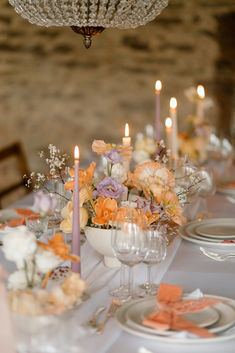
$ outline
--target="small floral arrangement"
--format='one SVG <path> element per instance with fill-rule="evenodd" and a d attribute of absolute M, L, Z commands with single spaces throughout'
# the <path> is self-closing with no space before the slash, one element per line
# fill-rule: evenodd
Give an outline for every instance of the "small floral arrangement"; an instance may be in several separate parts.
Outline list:
<path fill-rule="evenodd" d="M 175 227 L 180 226 L 184 222 L 183 209 L 187 196 L 191 191 L 192 184 L 195 185 L 198 181 L 192 176 L 195 172 L 195 169 L 186 176 L 191 179 L 190 186 L 185 187 L 179 186 L 172 170 L 169 170 L 166 165 L 168 160 L 169 152 L 165 147 L 163 142 L 156 144 L 153 156 L 155 160 L 139 164 L 133 172 L 126 170 L 123 164 L 123 160 L 128 160 L 131 156 L 131 152 L 130 148 L 108 144 L 103 141 L 95 140 L 92 145 L 93 151 L 99 154 L 105 160 L 104 175 L 100 178 L 95 180 L 95 163 L 93 163 L 84 171 L 80 169 L 79 176 L 80 200 L 80 224 L 83 229 L 87 224 L 88 226 L 109 229 L 114 213 L 119 219 L 125 217 L 127 210 L 132 209 L 134 215 L 150 225 L 155 226 L 163 226 Z M 61 229 L 65 232 L 71 233 L 72 229 L 72 215 L 73 209 L 72 204 L 70 201 L 61 213 L 64 220 L 61 224 Z M 64 185 L 66 189 L 72 190 L 74 186 L 74 181 L 72 180 Z M 70 169 L 69 174 L 73 177 L 74 171 Z M 189 163 L 185 160 L 185 164 Z"/>
<path fill-rule="evenodd" d="M 183 134 L 182 132 L 178 133 L 179 149 L 181 155 L 185 155 L 187 153 L 192 160 L 198 161 L 202 164 L 207 158 L 207 147 L 209 143 L 211 133 L 210 128 L 206 121 L 202 118 L 190 114 L 187 118 L 186 126 L 186 130 Z"/>
<path fill-rule="evenodd" d="M 188 116 L 186 122 L 186 131 L 178 133 L 179 144 L 179 148 L 180 154 L 184 156 L 187 153 L 192 160 L 199 161 L 200 164 L 206 161 L 208 157 L 207 154 L 207 146 L 208 146 L 211 133 L 211 128 L 205 118 L 198 116 L 195 109 L 195 113 Z M 201 100 L 199 96 L 195 87 L 189 87 L 184 93 L 188 100 L 193 103 L 196 109 L 196 106 Z M 213 100 L 207 97 L 203 99 L 203 105 L 204 109 L 208 109 L 213 107 Z"/>
<path fill-rule="evenodd" d="M 35 235 L 24 226 L 20 226 L 12 229 L 3 236 L 3 252 L 7 260 L 15 262 L 17 269 L 18 270 L 9 275 L 8 280 L 9 297 L 12 310 L 21 313 L 31 315 L 39 315 L 45 313 L 57 312 L 68 308 L 81 300 L 82 293 L 86 287 L 86 283 L 77 274 L 70 272 L 68 278 L 59 286 L 53 287 L 50 293 L 45 290 L 46 285 L 49 278 L 55 268 L 60 265 L 66 260 L 75 261 L 79 261 L 78 257 L 69 253 L 69 247 L 64 243 L 64 239 L 62 233 L 56 233 L 46 244 L 36 240 Z"/>

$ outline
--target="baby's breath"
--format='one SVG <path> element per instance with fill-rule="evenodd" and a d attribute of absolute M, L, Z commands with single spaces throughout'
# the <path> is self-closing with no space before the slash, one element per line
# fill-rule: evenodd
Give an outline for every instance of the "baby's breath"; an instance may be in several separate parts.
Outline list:
<path fill-rule="evenodd" d="M 38 172 L 31 172 L 29 176 L 25 175 L 23 179 L 26 179 L 26 185 L 29 189 L 33 184 L 34 190 L 38 190 L 40 188 L 47 188 L 45 184 L 51 180 L 57 180 L 63 183 L 65 182 L 64 178 L 68 173 L 69 167 L 67 166 L 67 162 L 70 157 L 66 154 L 61 154 L 60 150 L 53 144 L 49 144 L 48 149 L 48 154 L 41 150 L 39 153 L 39 157 L 44 160 L 48 170 L 45 174 Z"/>

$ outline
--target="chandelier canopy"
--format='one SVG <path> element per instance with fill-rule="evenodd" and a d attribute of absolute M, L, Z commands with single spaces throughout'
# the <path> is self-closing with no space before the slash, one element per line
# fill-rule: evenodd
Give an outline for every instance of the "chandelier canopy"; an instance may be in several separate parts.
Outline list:
<path fill-rule="evenodd" d="M 105 28 L 114 27 L 125 29 L 131 28 L 135 28 L 139 26 L 144 25 L 155 18 L 168 4 L 168 0 L 9 0 L 9 2 L 14 8 L 16 12 L 31 23 L 41 26 L 70 26 L 75 32 L 83 35 L 85 39 L 84 42 L 87 48 L 91 45 L 91 37 L 96 34 L 102 32 Z"/>

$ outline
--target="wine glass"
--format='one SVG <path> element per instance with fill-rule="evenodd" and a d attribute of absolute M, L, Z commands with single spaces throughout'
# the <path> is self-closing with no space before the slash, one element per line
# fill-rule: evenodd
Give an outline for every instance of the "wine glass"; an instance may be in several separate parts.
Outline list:
<path fill-rule="evenodd" d="M 120 221 L 115 222 L 115 227 L 112 233 L 112 247 L 114 254 L 122 264 L 129 266 L 128 290 L 127 295 L 128 299 L 133 297 L 133 267 L 141 262 L 143 259 L 144 254 L 143 251 L 145 239 L 145 228 L 138 224 L 134 218 L 129 216 L 130 217 L 125 217 Z"/>
<path fill-rule="evenodd" d="M 39 239 L 41 236 L 46 234 L 48 225 L 48 218 L 46 217 L 43 218 L 41 217 L 37 214 L 33 215 L 31 215 L 27 217 L 26 218 L 26 226 L 30 231 L 34 233 L 37 239 Z"/>
<path fill-rule="evenodd" d="M 198 178 L 202 181 L 199 183 L 198 194 L 198 195 L 201 201 L 200 206 L 198 217 L 199 220 L 206 218 L 210 218 L 211 216 L 209 212 L 208 213 L 207 199 L 212 196 L 213 196 L 216 190 L 214 183 L 212 171 L 204 170 L 206 169 L 202 168 L 201 169 L 198 173 Z"/>
<path fill-rule="evenodd" d="M 146 231 L 146 238 L 144 250 L 144 257 L 142 262 L 147 265 L 147 281 L 141 285 L 141 288 L 145 289 L 143 296 L 155 295 L 159 287 L 152 282 L 151 272 L 152 266 L 158 264 L 164 260 L 166 256 L 167 248 L 167 238 L 164 230 L 151 228 Z"/>

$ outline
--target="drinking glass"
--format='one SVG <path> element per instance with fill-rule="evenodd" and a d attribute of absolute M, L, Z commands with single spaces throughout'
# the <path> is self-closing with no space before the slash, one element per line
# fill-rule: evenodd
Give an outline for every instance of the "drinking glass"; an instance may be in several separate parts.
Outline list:
<path fill-rule="evenodd" d="M 48 219 L 47 217 L 43 217 L 43 218 L 38 215 L 32 215 L 27 217 L 26 218 L 26 225 L 29 230 L 34 233 L 37 239 L 39 239 L 41 236 L 46 234 L 48 225 Z"/>
<path fill-rule="evenodd" d="M 131 217 L 127 217 L 122 219 L 121 221 L 115 222 L 115 226 L 112 233 L 112 247 L 114 254 L 122 264 L 127 265 L 129 268 L 128 289 L 127 296 L 131 298 L 133 295 L 133 267 L 141 262 L 143 258 L 143 251 L 145 239 L 145 229 L 141 225 L 137 223 L 135 219 Z"/>
<path fill-rule="evenodd" d="M 198 194 L 200 201 L 201 199 L 199 213 L 197 218 L 200 220 L 201 219 L 208 218 L 212 217 L 208 210 L 207 199 L 212 196 L 213 196 L 216 190 L 212 171 L 209 171 L 202 168 L 198 173 L 198 176 L 201 181 L 199 185 Z"/>
<path fill-rule="evenodd" d="M 163 230 L 153 229 L 147 229 L 146 232 L 146 238 L 144 250 L 144 257 L 142 262 L 147 265 L 147 281 L 141 285 L 141 288 L 146 289 L 142 296 L 156 295 L 158 288 L 158 286 L 152 282 L 151 272 L 152 266 L 158 264 L 164 260 L 166 256 L 167 248 L 167 238 L 165 233 Z"/>

